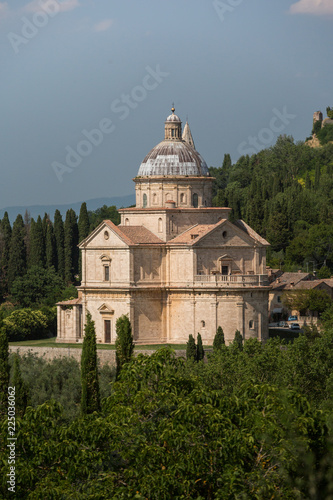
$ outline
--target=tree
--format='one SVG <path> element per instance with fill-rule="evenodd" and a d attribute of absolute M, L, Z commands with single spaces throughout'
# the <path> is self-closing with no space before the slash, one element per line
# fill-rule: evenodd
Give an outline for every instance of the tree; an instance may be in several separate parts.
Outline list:
<path fill-rule="evenodd" d="M 243 348 L 243 338 L 239 330 L 236 330 L 234 339 L 233 344 L 240 350 L 244 349 Z"/>
<path fill-rule="evenodd" d="M 196 359 L 197 353 L 197 349 L 196 345 L 195 340 L 192 334 L 190 334 L 189 337 L 189 339 L 187 343 L 186 352 L 186 359 L 189 360 L 195 361 Z"/>
<path fill-rule="evenodd" d="M 8 279 L 9 289 L 16 278 L 24 275 L 26 271 L 26 249 L 24 240 L 25 236 L 25 229 L 22 217 L 21 215 L 18 215 L 14 223 L 10 246 L 10 253 L 8 265 Z"/>
<path fill-rule="evenodd" d="M 316 312 L 320 315 L 326 310 L 330 308 L 332 304 L 332 300 L 328 294 L 325 290 L 309 289 L 311 290 L 297 290 L 286 292 L 282 295 L 282 303 L 290 310 L 298 310 L 301 316 L 305 316 L 308 311 Z"/>
<path fill-rule="evenodd" d="M 54 232 L 56 247 L 56 257 L 57 259 L 56 270 L 60 276 L 64 279 L 65 274 L 64 253 L 64 226 L 61 214 L 59 210 L 56 210 L 54 217 Z"/>
<path fill-rule="evenodd" d="M 332 119 L 333 119 L 333 106 L 332 109 L 329 107 L 326 108 L 327 116 Z"/>
<path fill-rule="evenodd" d="M 29 308 L 21 309 L 15 310 L 3 320 L 3 328 L 9 340 L 9 341 L 26 340 L 31 340 L 45 337 L 47 333 L 48 325 L 47 317 L 40 310 L 32 310 Z"/>
<path fill-rule="evenodd" d="M 320 279 L 327 279 L 331 278 L 332 273 L 329 267 L 325 265 L 323 265 L 320 269 L 317 274 L 317 277 Z"/>
<path fill-rule="evenodd" d="M 202 342 L 202 338 L 200 333 L 199 332 L 197 338 L 196 355 L 196 360 L 199 361 L 203 360 L 205 354 Z"/>
<path fill-rule="evenodd" d="M 9 355 L 8 350 L 8 338 L 5 331 L 3 327 L 3 322 L 2 313 L 0 310 L 0 416 L 4 414 L 7 410 L 8 390 L 9 382 L 10 368 L 8 360 Z"/>
<path fill-rule="evenodd" d="M 31 218 L 30 241 L 30 248 L 29 263 L 29 267 L 37 266 L 42 267 L 45 265 L 45 242 L 43 234 L 43 225 L 42 220 L 39 215 L 36 222 Z"/>
<path fill-rule="evenodd" d="M 83 342 L 81 362 L 81 382 L 82 386 L 81 407 L 81 411 L 83 415 L 90 414 L 96 411 L 100 412 L 100 398 L 99 389 L 96 342 L 95 325 L 89 312 L 87 313 L 85 328 L 85 334 Z"/>
<path fill-rule="evenodd" d="M 81 205 L 78 223 L 79 239 L 79 243 L 89 235 L 89 229 L 90 225 L 86 202 L 85 204 L 85 202 Z"/>
<path fill-rule="evenodd" d="M 16 353 L 14 357 L 13 378 L 12 376 L 11 386 L 15 388 L 15 409 L 17 414 L 21 417 L 23 417 L 28 403 L 28 391 L 26 386 L 22 378 L 20 367 L 20 361 L 19 357 Z"/>
<path fill-rule="evenodd" d="M 130 321 L 127 315 L 122 315 L 117 319 L 116 326 L 116 332 L 117 336 L 115 344 L 116 352 L 117 374 L 117 379 L 122 369 L 124 364 L 129 362 L 132 357 L 134 349 L 134 340 L 132 334 L 132 329 Z"/>
<path fill-rule="evenodd" d="M 0 293 L 3 294 L 8 292 L 8 267 L 10 252 L 10 246 L 12 231 L 8 215 L 6 211 L 0 225 L 0 272 L 1 286 Z"/>
<path fill-rule="evenodd" d="M 11 293 L 13 299 L 19 303 L 23 307 L 30 307 L 38 305 L 44 305 L 53 306 L 58 301 L 62 299 L 62 294 L 65 288 L 65 285 L 62 279 L 55 271 L 53 267 L 46 269 L 36 266 L 34 266 L 27 271 L 25 276 L 16 278 L 12 286 Z"/>
<path fill-rule="evenodd" d="M 88 235 L 89 233 L 89 229 L 90 225 L 88 213 L 86 203 L 84 202 L 81 206 L 79 218 L 78 223 L 79 238 L 79 242 L 83 241 Z M 79 253 L 79 271 L 80 281 L 82 278 L 82 255 L 80 251 Z"/>
<path fill-rule="evenodd" d="M 75 281 L 78 273 L 78 263 L 79 253 L 77 245 L 78 245 L 78 232 L 77 217 L 73 209 L 69 209 L 66 214 L 66 218 L 64 228 L 64 241 L 65 273 L 65 280 L 67 283 L 71 283 Z"/>
<path fill-rule="evenodd" d="M 225 341 L 224 334 L 223 330 L 221 326 L 219 326 L 215 335 L 213 343 L 213 348 L 214 352 L 216 352 L 221 351 L 223 346 L 225 345 Z"/>
<path fill-rule="evenodd" d="M 56 255 L 56 242 L 52 223 L 50 220 L 47 226 L 46 239 L 46 267 L 49 268 L 54 267 L 52 268 L 56 269 L 57 262 Z"/>

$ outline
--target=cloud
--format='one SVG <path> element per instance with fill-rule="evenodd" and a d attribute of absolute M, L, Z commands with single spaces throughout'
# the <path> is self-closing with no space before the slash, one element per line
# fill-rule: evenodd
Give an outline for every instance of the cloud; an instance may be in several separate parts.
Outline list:
<path fill-rule="evenodd" d="M 2 19 L 6 17 L 9 12 L 9 10 L 8 3 L 4 2 L 0 2 L 0 19 Z"/>
<path fill-rule="evenodd" d="M 93 30 L 96 32 L 102 32 L 107 30 L 112 26 L 113 22 L 113 20 L 111 19 L 105 19 L 99 23 L 94 25 Z"/>
<path fill-rule="evenodd" d="M 300 0 L 292 5 L 291 6 L 289 12 L 292 14 L 301 14 L 324 15 L 333 15 L 333 0 Z"/>
<path fill-rule="evenodd" d="M 73 10 L 78 7 L 80 6 L 79 1 L 80 0 L 50 0 L 49 2 L 51 6 L 53 4 L 51 3 L 56 3 L 58 7 L 56 12 L 65 12 Z M 43 4 L 47 5 L 48 4 L 48 0 L 33 0 L 24 7 L 24 11 L 27 12 L 38 12 L 42 10 L 43 10 Z"/>

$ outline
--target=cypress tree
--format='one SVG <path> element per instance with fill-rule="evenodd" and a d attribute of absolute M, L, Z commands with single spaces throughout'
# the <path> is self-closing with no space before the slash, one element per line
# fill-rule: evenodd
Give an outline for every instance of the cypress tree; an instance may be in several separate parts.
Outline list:
<path fill-rule="evenodd" d="M 30 243 L 29 267 L 37 266 L 44 267 L 45 261 L 45 246 L 43 232 L 43 224 L 40 216 L 38 216 L 36 223 L 33 218 L 31 221 Z"/>
<path fill-rule="evenodd" d="M 78 223 L 79 238 L 79 242 L 80 242 L 88 236 L 89 232 L 89 228 L 90 226 L 88 213 L 86 204 L 85 202 L 81 205 Z"/>
<path fill-rule="evenodd" d="M 65 280 L 68 284 L 75 280 L 75 277 L 78 273 L 78 232 L 77 217 L 73 209 L 69 209 L 66 214 L 66 218 L 64 228 L 64 238 L 65 260 Z"/>
<path fill-rule="evenodd" d="M 0 268 L 1 290 L 2 294 L 8 293 L 8 267 L 10 252 L 10 245 L 12 233 L 12 230 L 7 212 L 6 211 L 0 225 L 0 252 L 1 250 L 0 259 Z"/>
<path fill-rule="evenodd" d="M 24 240 L 25 236 L 25 230 L 22 216 L 19 214 L 16 219 L 13 226 L 12 236 L 10 246 L 10 253 L 8 267 L 8 279 L 9 289 L 16 278 L 24 275 L 26 271 L 26 248 Z"/>
<path fill-rule="evenodd" d="M 121 370 L 124 364 L 129 362 L 132 357 L 134 349 L 134 342 L 130 320 L 127 315 L 122 315 L 117 319 L 116 326 L 116 332 L 117 336 L 115 344 L 116 350 L 117 376 L 118 379 Z"/>
<path fill-rule="evenodd" d="M 61 214 L 59 210 L 56 210 L 54 217 L 54 232 L 56 247 L 56 270 L 60 276 L 64 279 L 65 274 L 64 257 L 64 226 Z"/>
<path fill-rule="evenodd" d="M 48 215 L 45 211 L 44 216 L 42 222 L 42 227 L 44 243 L 46 241 L 47 229 L 48 225 L 50 221 L 49 213 Z"/>
<path fill-rule="evenodd" d="M 95 325 L 91 318 L 89 311 L 87 315 L 85 327 L 85 334 L 83 342 L 81 362 L 81 382 L 82 386 L 81 403 L 81 411 L 83 415 L 92 413 L 101 409 L 100 402 L 99 384 L 98 377 L 97 352 L 96 343 Z"/>
<path fill-rule="evenodd" d="M 234 339 L 233 344 L 240 350 L 244 349 L 243 348 L 243 338 L 239 330 L 236 330 Z"/>
<path fill-rule="evenodd" d="M 205 354 L 202 342 L 202 338 L 200 333 L 198 333 L 197 341 L 196 354 L 196 360 L 199 361 L 203 360 Z"/>
<path fill-rule="evenodd" d="M 197 354 L 197 350 L 195 342 L 195 340 L 192 334 L 190 334 L 189 337 L 189 339 L 187 343 L 186 352 L 186 359 L 195 361 L 196 359 Z"/>
<path fill-rule="evenodd" d="M 225 345 L 225 341 L 224 334 L 223 330 L 221 326 L 219 326 L 215 335 L 213 343 L 213 351 L 216 352 L 221 351 L 223 346 Z"/>
<path fill-rule="evenodd" d="M 3 320 L 2 313 L 0 310 L 0 415 L 4 415 L 7 411 L 8 394 L 9 378 L 10 372 L 10 368 L 8 360 L 9 355 L 8 348 L 8 338 L 6 333 L 3 327 Z"/>
<path fill-rule="evenodd" d="M 46 266 L 47 268 L 54 267 L 56 270 L 56 244 L 54 232 L 52 223 L 50 221 L 47 228 L 46 239 Z"/>
<path fill-rule="evenodd" d="M 86 203 L 84 202 L 81 206 L 79 218 L 78 223 L 79 238 L 79 242 L 83 241 L 88 235 L 90 226 L 88 213 Z M 79 253 L 79 271 L 80 281 L 82 278 L 82 256 L 80 251 Z"/>
<path fill-rule="evenodd" d="M 28 391 L 21 374 L 19 356 L 15 353 L 14 362 L 14 366 L 13 375 L 11 383 L 11 387 L 15 387 L 15 404 L 16 412 L 19 416 L 23 417 L 27 406 L 28 400 Z"/>

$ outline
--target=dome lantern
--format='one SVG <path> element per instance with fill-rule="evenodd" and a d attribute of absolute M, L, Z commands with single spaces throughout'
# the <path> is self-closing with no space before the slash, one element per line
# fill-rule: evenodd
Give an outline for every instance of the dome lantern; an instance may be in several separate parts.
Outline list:
<path fill-rule="evenodd" d="M 181 140 L 182 136 L 182 123 L 179 117 L 175 114 L 175 110 L 174 105 L 171 110 L 172 114 L 168 116 L 165 122 L 165 140 Z"/>

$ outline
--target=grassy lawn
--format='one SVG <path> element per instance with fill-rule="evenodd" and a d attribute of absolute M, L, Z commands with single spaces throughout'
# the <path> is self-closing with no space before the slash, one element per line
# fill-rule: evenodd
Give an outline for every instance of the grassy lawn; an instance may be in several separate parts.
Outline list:
<path fill-rule="evenodd" d="M 51 337 L 53 338 L 26 341 L 10 342 L 9 343 L 10 346 L 19 346 L 42 347 L 70 348 L 82 348 L 82 343 L 56 343 L 56 337 Z M 159 344 L 157 345 L 139 345 L 134 348 L 137 350 L 155 350 L 163 346 Z M 97 344 L 97 349 L 115 350 L 115 346 L 107 344 Z M 186 350 L 186 344 L 183 345 L 179 344 L 168 344 L 172 349 L 177 350 Z"/>

